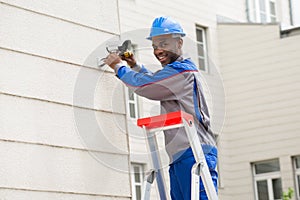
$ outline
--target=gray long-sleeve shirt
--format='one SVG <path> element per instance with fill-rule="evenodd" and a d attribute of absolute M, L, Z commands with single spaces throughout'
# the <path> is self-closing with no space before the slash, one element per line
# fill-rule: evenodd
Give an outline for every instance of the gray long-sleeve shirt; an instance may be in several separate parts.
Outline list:
<path fill-rule="evenodd" d="M 115 71 L 118 77 L 129 87 L 134 90 L 134 92 L 141 96 L 154 100 L 159 100 L 161 104 L 161 114 L 177 111 L 181 110 L 194 116 L 196 129 L 200 139 L 201 144 L 205 144 L 215 146 L 215 142 L 213 134 L 210 128 L 210 118 L 207 105 L 204 96 L 203 90 L 200 83 L 200 73 L 194 63 L 189 59 L 181 59 L 163 67 L 163 69 L 153 73 L 146 69 L 143 65 L 139 66 L 139 65 L 131 69 L 123 65 L 117 65 Z M 179 128 L 165 131 L 164 130 L 166 150 L 169 156 L 171 162 L 182 152 L 190 147 L 188 139 L 183 128 Z"/>

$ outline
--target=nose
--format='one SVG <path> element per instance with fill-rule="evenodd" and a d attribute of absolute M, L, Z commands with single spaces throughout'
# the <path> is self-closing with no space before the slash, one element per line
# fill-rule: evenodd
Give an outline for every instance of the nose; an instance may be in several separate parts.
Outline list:
<path fill-rule="evenodd" d="M 163 52 L 164 50 L 161 48 L 158 47 L 154 49 L 154 54 L 159 54 Z"/>

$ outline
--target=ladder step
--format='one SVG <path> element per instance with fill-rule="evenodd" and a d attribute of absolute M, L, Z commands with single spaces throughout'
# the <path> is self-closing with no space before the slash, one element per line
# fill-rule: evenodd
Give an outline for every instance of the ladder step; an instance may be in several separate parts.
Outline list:
<path fill-rule="evenodd" d="M 137 121 L 137 125 L 141 127 L 145 127 L 147 129 L 157 128 L 162 127 L 174 125 L 179 124 L 181 124 L 183 119 L 184 119 L 188 121 L 192 121 L 193 123 L 193 116 L 184 112 L 180 111 L 175 111 L 177 112 L 173 112 L 166 114 L 164 114 L 156 116 L 138 119 Z"/>

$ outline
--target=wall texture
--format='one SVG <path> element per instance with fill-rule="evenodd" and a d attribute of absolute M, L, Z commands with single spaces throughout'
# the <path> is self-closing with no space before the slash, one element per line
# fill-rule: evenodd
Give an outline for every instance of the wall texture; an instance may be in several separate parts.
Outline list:
<path fill-rule="evenodd" d="M 226 97 L 226 117 L 224 129 L 222 135 L 225 138 L 226 148 L 222 149 L 224 160 L 222 164 L 223 168 L 223 175 L 224 191 L 221 192 L 228 195 L 228 199 L 254 199 L 253 183 L 252 176 L 251 163 L 253 162 L 278 158 L 280 163 L 280 168 L 283 190 L 285 191 L 290 187 L 294 188 L 294 181 L 291 161 L 291 157 L 300 154 L 299 144 L 300 142 L 298 131 L 300 127 L 299 114 L 300 110 L 299 101 L 299 77 L 300 73 L 299 66 L 300 61 L 299 56 L 300 50 L 299 45 L 300 39 L 300 35 L 297 35 L 285 38 L 280 38 L 280 31 L 278 25 L 224 24 L 218 24 L 220 57 L 222 76 L 224 81 Z"/>
<path fill-rule="evenodd" d="M 0 138 L 0 177 L 0 199 L 129 199 L 131 195 L 129 169 L 129 156 L 126 129 L 125 111 L 123 89 L 118 83 L 112 72 L 99 70 L 96 66 L 96 57 L 91 58 L 92 52 L 107 39 L 120 34 L 118 16 L 118 8 L 117 1 L 52 1 L 31 1 L 7 0 L 0 3 L 1 18 L 0 23 L 1 28 L 0 51 L 1 56 L 0 79 L 0 87 L 1 91 L 0 102 L 1 111 L 0 118 L 1 129 Z M 112 104 L 112 98 L 121 103 Z"/>

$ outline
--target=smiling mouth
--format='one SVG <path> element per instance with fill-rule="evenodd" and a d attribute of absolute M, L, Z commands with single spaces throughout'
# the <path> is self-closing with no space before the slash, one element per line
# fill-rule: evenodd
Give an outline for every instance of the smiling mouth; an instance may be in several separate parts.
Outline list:
<path fill-rule="evenodd" d="M 167 57 L 166 55 L 160 55 L 158 56 L 157 57 L 157 58 L 161 63 L 166 61 Z"/>

